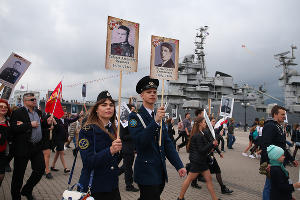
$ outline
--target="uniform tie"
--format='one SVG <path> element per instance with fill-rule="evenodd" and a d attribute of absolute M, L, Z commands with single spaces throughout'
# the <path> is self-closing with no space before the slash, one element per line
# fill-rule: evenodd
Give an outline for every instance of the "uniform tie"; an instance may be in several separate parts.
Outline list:
<path fill-rule="evenodd" d="M 154 111 L 152 111 L 151 115 L 154 120 Z"/>

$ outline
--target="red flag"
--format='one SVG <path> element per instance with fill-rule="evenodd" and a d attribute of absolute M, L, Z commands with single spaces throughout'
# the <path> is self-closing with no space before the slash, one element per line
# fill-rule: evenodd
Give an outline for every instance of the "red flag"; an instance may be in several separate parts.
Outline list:
<path fill-rule="evenodd" d="M 49 98 L 46 104 L 45 112 L 53 114 L 53 115 L 59 119 L 64 115 L 64 110 L 63 112 L 62 106 L 60 101 L 62 96 L 62 83 L 60 82 L 55 89 Z"/>

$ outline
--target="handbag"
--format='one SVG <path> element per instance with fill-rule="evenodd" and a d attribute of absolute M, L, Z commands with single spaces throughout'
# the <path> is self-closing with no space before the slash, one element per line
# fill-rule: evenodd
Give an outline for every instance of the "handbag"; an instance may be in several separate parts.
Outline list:
<path fill-rule="evenodd" d="M 94 200 L 94 199 L 91 195 L 91 190 L 94 173 L 94 170 L 91 171 L 89 182 L 88 189 L 87 193 L 82 192 L 82 185 L 79 183 L 74 184 L 71 188 L 70 186 L 77 158 L 78 151 L 77 150 L 74 154 L 74 159 L 71 172 L 70 171 L 70 176 L 68 182 L 68 189 L 63 192 L 62 199 L 60 200 Z M 80 189 L 80 191 L 73 191 L 76 185 L 77 186 L 77 189 Z M 94 154 L 96 154 L 95 148 L 95 144 L 94 147 Z M 95 136 L 94 138 L 94 145 L 95 143 Z M 93 129 L 93 134 L 94 132 L 94 127 Z"/>

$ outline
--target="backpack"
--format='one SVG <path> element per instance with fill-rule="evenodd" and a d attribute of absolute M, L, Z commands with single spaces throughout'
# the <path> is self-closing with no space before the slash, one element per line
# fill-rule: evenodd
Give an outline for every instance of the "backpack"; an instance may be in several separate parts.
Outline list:
<path fill-rule="evenodd" d="M 258 134 L 257 129 L 255 129 L 252 134 L 253 140 L 256 140 L 258 136 Z"/>

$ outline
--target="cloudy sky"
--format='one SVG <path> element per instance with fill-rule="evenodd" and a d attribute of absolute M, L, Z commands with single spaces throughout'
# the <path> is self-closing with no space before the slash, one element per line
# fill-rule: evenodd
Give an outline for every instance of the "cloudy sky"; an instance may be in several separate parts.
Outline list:
<path fill-rule="evenodd" d="M 111 1 L 95 0 L 61 0 L 57 1 L 49 0 L 0 0 L 0 66 L 4 63 L 12 51 L 33 62 L 16 87 L 16 90 L 20 88 L 21 84 L 32 90 L 39 90 L 43 93 L 49 89 L 54 89 L 59 81 L 63 80 L 63 95 L 65 99 L 81 99 L 81 84 L 71 87 L 69 85 L 97 79 L 118 74 L 118 71 L 106 71 L 104 66 L 105 60 L 107 16 L 112 16 L 140 23 L 139 58 L 139 72 L 128 75 L 124 75 L 122 96 L 127 96 L 135 94 L 135 85 L 140 77 L 149 74 L 150 56 L 150 39 L 152 34 L 180 40 L 179 57 L 193 53 L 194 47 L 193 41 L 197 28 L 206 25 L 210 28 L 205 47 L 207 69 L 211 77 L 218 70 L 232 75 L 236 83 L 246 82 L 255 87 L 263 83 L 270 94 L 280 97 L 281 93 L 277 80 L 281 73 L 281 69 L 273 67 L 278 64 L 272 55 L 289 50 L 291 43 L 299 47 L 300 39 L 300 25 L 297 21 L 300 17 L 300 1 L 294 0 L 205 0 L 174 0 L 170 1 L 162 0 L 154 0 L 150 1 L 142 0 Z M 113 78 L 103 81 L 95 82 L 87 85 L 87 99 L 94 101 L 100 90 L 108 89 L 116 98 L 118 93 L 119 78 Z M 296 50 L 296 63 L 300 58 L 300 51 Z M 241 45 L 246 45 L 247 49 L 242 48 Z"/>

